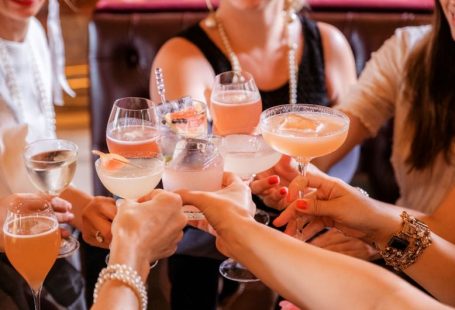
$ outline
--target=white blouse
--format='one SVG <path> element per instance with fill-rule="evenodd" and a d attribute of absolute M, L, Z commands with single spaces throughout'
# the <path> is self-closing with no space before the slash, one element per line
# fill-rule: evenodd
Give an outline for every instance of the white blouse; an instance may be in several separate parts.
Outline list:
<path fill-rule="evenodd" d="M 23 162 L 22 156 L 24 147 L 27 143 L 40 139 L 55 138 L 55 130 L 49 131 L 51 119 L 44 114 L 45 107 L 41 106 L 41 101 L 36 79 L 38 72 L 46 93 L 47 105 L 51 105 L 51 70 L 50 57 L 44 29 L 36 19 L 32 17 L 24 42 L 14 42 L 0 39 L 5 47 L 9 56 L 10 66 L 14 72 L 14 76 L 20 93 L 22 107 L 14 101 L 5 76 L 5 59 L 0 59 L 0 197 L 15 192 L 32 192 L 36 191 L 28 179 Z M 32 64 L 35 58 L 37 63 Z"/>
<path fill-rule="evenodd" d="M 406 127 L 406 119 L 411 106 L 410 102 L 404 97 L 404 69 L 407 58 L 417 43 L 431 30 L 431 26 L 422 26 L 418 27 L 408 27 L 396 30 L 395 34 L 376 52 L 372 56 L 361 75 L 358 82 L 343 101 L 339 108 L 359 118 L 372 135 L 376 135 L 380 128 L 390 117 L 394 117 L 394 125 L 393 148 L 391 160 L 400 190 L 400 198 L 396 204 L 430 214 L 434 212 L 455 184 L 455 165 L 447 165 L 442 155 L 438 156 L 433 166 L 422 171 L 408 171 L 408 167 L 405 162 L 410 152 L 411 140 L 410 132 Z"/>

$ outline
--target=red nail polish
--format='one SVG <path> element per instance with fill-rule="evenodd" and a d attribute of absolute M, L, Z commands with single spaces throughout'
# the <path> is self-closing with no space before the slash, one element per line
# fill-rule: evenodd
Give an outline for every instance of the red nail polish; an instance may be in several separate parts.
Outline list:
<path fill-rule="evenodd" d="M 306 210 L 308 206 L 306 202 L 303 200 L 298 200 L 297 203 L 297 208 L 302 210 Z"/>
<path fill-rule="evenodd" d="M 279 182 L 279 177 L 277 176 L 271 176 L 270 178 L 269 176 L 268 183 L 271 185 L 278 184 Z"/>
<path fill-rule="evenodd" d="M 285 187 L 281 188 L 279 192 L 281 194 L 279 195 L 285 196 L 288 192 L 287 188 L 283 188 Z"/>

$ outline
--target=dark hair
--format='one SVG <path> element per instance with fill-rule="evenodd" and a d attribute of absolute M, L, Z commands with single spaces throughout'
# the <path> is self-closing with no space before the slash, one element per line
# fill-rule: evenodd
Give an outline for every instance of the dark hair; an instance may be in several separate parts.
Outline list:
<path fill-rule="evenodd" d="M 452 149 L 455 136 L 455 42 L 451 35 L 450 28 L 439 0 L 436 0 L 432 30 L 416 47 L 407 60 L 405 72 L 405 85 L 410 104 L 409 114 L 406 121 L 408 126 L 412 129 L 413 137 L 409 155 L 405 162 L 410 166 L 410 170 L 416 169 L 421 170 L 432 166 L 438 155 L 442 154 L 447 164 L 451 164 Z"/>

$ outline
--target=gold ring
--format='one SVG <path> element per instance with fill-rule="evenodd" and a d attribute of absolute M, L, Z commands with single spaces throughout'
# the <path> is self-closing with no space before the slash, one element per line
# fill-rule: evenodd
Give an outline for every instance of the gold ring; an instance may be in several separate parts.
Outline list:
<path fill-rule="evenodd" d="M 104 243 L 104 238 L 101 233 L 100 231 L 96 231 L 95 236 L 95 240 L 96 238 L 97 242 L 102 243 Z"/>

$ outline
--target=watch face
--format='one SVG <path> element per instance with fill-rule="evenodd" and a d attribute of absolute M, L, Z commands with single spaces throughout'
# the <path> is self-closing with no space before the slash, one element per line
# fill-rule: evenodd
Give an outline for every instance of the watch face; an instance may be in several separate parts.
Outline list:
<path fill-rule="evenodd" d="M 405 239 L 401 238 L 397 236 L 394 236 L 389 240 L 388 245 L 388 246 L 392 247 L 398 250 L 403 251 L 409 246 L 409 241 Z"/>

